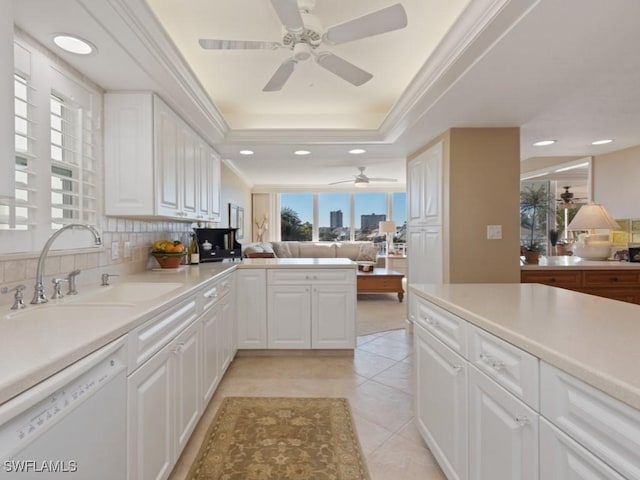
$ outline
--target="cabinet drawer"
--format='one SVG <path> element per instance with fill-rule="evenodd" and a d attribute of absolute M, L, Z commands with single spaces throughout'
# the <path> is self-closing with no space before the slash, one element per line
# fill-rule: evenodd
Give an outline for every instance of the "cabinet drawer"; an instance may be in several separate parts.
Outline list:
<path fill-rule="evenodd" d="M 469 339 L 468 343 L 469 361 L 484 373 L 532 408 L 537 411 L 539 406 L 539 371 L 537 358 L 485 331 L 470 324 L 468 330 Z"/>
<path fill-rule="evenodd" d="M 549 271 L 550 270 L 531 271 L 523 270 L 521 273 L 521 283 L 537 283 L 564 288 L 576 288 L 582 285 L 581 271 Z"/>
<path fill-rule="evenodd" d="M 202 310 L 203 312 L 208 310 L 231 290 L 232 275 L 227 276 L 218 280 L 201 290 L 199 294 L 203 301 L 203 306 Z"/>
<path fill-rule="evenodd" d="M 176 336 L 179 332 L 196 319 L 197 315 L 197 308 L 196 295 L 192 295 L 182 301 L 157 315 L 157 316 L 128 333 L 128 348 L 129 354 L 128 367 L 129 374 L 146 361 Z"/>
<path fill-rule="evenodd" d="M 631 271 L 584 271 L 584 286 L 608 286 L 612 287 L 617 286 L 638 286 L 640 289 L 640 273 Z"/>
<path fill-rule="evenodd" d="M 267 283 L 270 285 L 296 285 L 301 283 L 308 284 L 312 283 L 317 284 L 337 284 L 335 283 L 345 284 L 354 283 L 356 274 L 355 269 L 319 269 L 315 270 L 297 269 L 269 269 L 267 273 Z"/>
<path fill-rule="evenodd" d="M 606 463 L 627 478 L 640 478 L 640 412 L 573 377 L 541 361 L 541 413 L 555 425 Z"/>
<path fill-rule="evenodd" d="M 466 358 L 467 347 L 466 343 L 467 331 L 467 322 L 453 314 L 421 298 L 416 296 L 415 309 L 416 313 L 415 317 L 415 321 L 425 329 L 456 352 Z"/>

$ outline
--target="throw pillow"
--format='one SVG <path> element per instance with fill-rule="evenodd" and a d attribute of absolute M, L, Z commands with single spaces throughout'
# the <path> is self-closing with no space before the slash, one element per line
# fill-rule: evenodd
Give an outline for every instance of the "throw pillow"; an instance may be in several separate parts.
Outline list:
<path fill-rule="evenodd" d="M 374 245 L 366 244 L 362 244 L 360 247 L 359 253 L 356 259 L 356 261 L 376 262 L 377 258 L 378 248 Z"/>
<path fill-rule="evenodd" d="M 274 258 L 274 253 L 270 252 L 255 252 L 253 253 L 249 253 L 245 256 L 248 258 Z"/>
<path fill-rule="evenodd" d="M 279 258 L 290 258 L 293 256 L 292 255 L 286 242 L 273 242 L 272 244 L 274 251 L 275 255 Z"/>

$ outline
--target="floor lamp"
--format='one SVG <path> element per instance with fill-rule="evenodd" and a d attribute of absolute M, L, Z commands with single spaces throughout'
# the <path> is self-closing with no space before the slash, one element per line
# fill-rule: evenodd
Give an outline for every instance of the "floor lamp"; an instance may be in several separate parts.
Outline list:
<path fill-rule="evenodd" d="M 396 231 L 396 225 L 394 221 L 379 221 L 379 233 L 382 234 L 382 233 L 386 234 L 386 248 L 385 265 L 385 269 L 389 269 L 390 262 L 389 261 L 389 256 L 391 251 L 391 247 L 393 240 L 393 236 Z"/>

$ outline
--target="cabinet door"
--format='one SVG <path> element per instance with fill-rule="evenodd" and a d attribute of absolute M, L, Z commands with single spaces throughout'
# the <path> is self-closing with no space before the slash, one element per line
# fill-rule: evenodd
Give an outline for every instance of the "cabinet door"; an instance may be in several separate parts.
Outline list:
<path fill-rule="evenodd" d="M 540 421 L 540 478 L 546 480 L 623 480 L 624 478 L 576 442 L 556 428 L 541 416 Z"/>
<path fill-rule="evenodd" d="M 153 357 L 128 378 L 128 411 L 127 422 L 128 480 L 160 480 L 168 477 L 174 462 L 173 424 L 174 392 L 173 383 L 171 343 Z"/>
<path fill-rule="evenodd" d="M 221 365 L 219 363 L 219 352 L 221 348 L 222 341 L 220 332 L 221 328 L 221 311 L 218 303 L 202 315 L 203 363 L 202 367 L 203 379 L 203 387 L 202 391 L 203 397 L 203 404 L 207 405 L 213 395 L 220 380 Z"/>
<path fill-rule="evenodd" d="M 422 154 L 425 160 L 424 175 L 424 218 L 427 225 L 442 225 L 442 205 L 443 177 L 442 173 L 443 165 L 443 146 L 441 141 Z"/>
<path fill-rule="evenodd" d="M 241 349 L 262 349 L 267 348 L 267 311 L 266 288 L 266 276 L 265 269 L 241 269 L 236 270 L 236 278 L 238 295 L 236 295 L 237 329 L 237 346 Z"/>
<path fill-rule="evenodd" d="M 202 411 L 201 390 L 201 373 L 200 369 L 201 361 L 200 322 L 195 322 L 178 336 L 173 343 L 172 353 L 175 357 L 175 384 L 174 388 L 175 400 L 175 458 L 177 459 L 190 437 L 200 417 Z"/>
<path fill-rule="evenodd" d="M 333 349 L 340 348 L 351 349 L 355 348 L 355 319 L 356 297 L 354 286 L 346 285 L 313 285 L 312 290 L 311 315 L 311 347 L 319 349 Z"/>
<path fill-rule="evenodd" d="M 268 348 L 287 349 L 307 349 L 311 347 L 311 286 L 269 286 L 267 302 L 268 306 Z"/>
<path fill-rule="evenodd" d="M 416 227 L 408 229 L 407 236 L 407 243 L 408 253 L 410 260 L 408 263 L 408 282 L 411 284 L 422 283 L 443 283 L 444 279 L 444 268 L 442 227 Z"/>
<path fill-rule="evenodd" d="M 424 220 L 424 194 L 425 160 L 420 156 L 408 162 L 407 169 L 407 206 L 408 216 L 407 221 L 408 225 L 421 224 Z"/>
<path fill-rule="evenodd" d="M 210 210 L 210 221 L 220 221 L 221 215 L 221 161 L 212 148 L 208 147 L 208 158 L 210 174 L 210 194 L 209 194 L 211 203 Z"/>
<path fill-rule="evenodd" d="M 157 214 L 172 217 L 178 217 L 182 216 L 180 197 L 181 193 L 180 185 L 182 181 L 182 154 L 178 148 L 178 125 L 180 121 L 169 107 L 157 97 L 154 97 L 154 133 L 156 180 L 156 206 Z"/>
<path fill-rule="evenodd" d="M 185 123 L 181 121 L 179 125 L 179 135 L 178 144 L 181 151 L 179 154 L 182 158 L 182 181 L 180 185 L 180 196 L 181 216 L 194 219 L 196 218 L 198 196 L 197 192 L 198 178 L 198 169 L 196 163 L 196 140 L 195 135 L 189 127 Z"/>
<path fill-rule="evenodd" d="M 211 201 L 210 197 L 211 189 L 211 167 L 208 155 L 208 146 L 202 141 L 198 139 L 196 153 L 196 166 L 197 174 L 196 178 L 197 184 L 197 194 L 198 198 L 196 219 L 200 221 L 206 221 L 210 220 Z"/>
<path fill-rule="evenodd" d="M 222 340 L 221 349 L 221 376 L 222 376 L 230 364 L 234 354 L 233 347 L 233 327 L 235 319 L 234 320 L 233 312 L 232 295 L 228 293 L 220 302 L 220 314 L 222 322 L 221 335 Z"/>
<path fill-rule="evenodd" d="M 418 428 L 449 480 L 462 480 L 467 478 L 468 435 L 467 402 L 467 365 L 463 358 L 444 345 L 418 324 L 414 324 L 415 384 L 415 415 Z"/>
<path fill-rule="evenodd" d="M 538 415 L 524 404 L 471 365 L 468 367 L 469 411 L 469 440 L 470 444 L 469 467 L 469 479 L 474 480 L 538 480 Z"/>

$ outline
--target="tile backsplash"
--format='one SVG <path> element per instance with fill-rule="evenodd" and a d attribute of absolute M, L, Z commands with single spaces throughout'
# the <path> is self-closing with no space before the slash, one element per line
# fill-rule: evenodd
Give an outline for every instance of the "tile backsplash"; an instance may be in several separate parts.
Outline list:
<path fill-rule="evenodd" d="M 75 269 L 81 270 L 81 274 L 77 277 L 78 290 L 88 286 L 95 286 L 99 284 L 101 272 L 123 275 L 137 273 L 157 266 L 154 259 L 149 256 L 149 251 L 154 241 L 164 239 L 187 241 L 193 227 L 192 223 L 136 220 L 119 218 L 107 218 L 103 220 L 102 237 L 103 246 L 71 250 L 52 250 L 48 253 L 44 269 L 44 282 L 47 295 L 51 292 L 50 286 L 52 278 L 56 276 L 63 276 Z M 9 290 L 8 294 L 0 294 L 0 309 L 5 310 L 5 305 L 13 304 L 13 293 L 11 289 L 20 284 L 26 285 L 25 296 L 25 304 L 30 301 L 34 288 L 39 252 L 0 255 L 0 288 Z M 113 261 L 112 248 L 115 242 L 118 246 L 118 258 Z M 129 242 L 130 256 L 125 259 L 124 252 L 124 242 Z"/>

